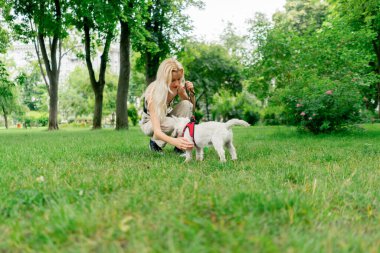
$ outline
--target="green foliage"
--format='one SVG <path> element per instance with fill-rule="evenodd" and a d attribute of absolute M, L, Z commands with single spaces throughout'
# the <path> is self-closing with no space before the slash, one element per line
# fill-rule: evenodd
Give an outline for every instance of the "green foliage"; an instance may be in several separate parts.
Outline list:
<path fill-rule="evenodd" d="M 28 112 L 20 119 L 25 122 L 24 123 L 26 127 L 46 127 L 48 124 L 49 116 L 47 113 L 41 112 L 31 111 L 29 112 Z"/>
<path fill-rule="evenodd" d="M 333 81 L 326 79 L 321 79 L 316 76 L 308 76 L 308 82 L 304 80 L 295 81 L 293 85 L 284 89 L 281 95 L 285 106 L 285 114 L 289 122 L 302 127 L 314 133 L 322 133 L 334 131 L 360 121 L 360 111 L 363 99 L 357 87 L 346 82 Z"/>
<path fill-rule="evenodd" d="M 138 112 L 136 108 L 133 104 L 129 104 L 131 105 L 128 105 L 128 117 L 132 122 L 133 126 L 136 126 L 139 120 L 139 117 Z"/>
<path fill-rule="evenodd" d="M 4 64 L 3 64 L 1 60 L 0 61 L 0 112 L 5 118 L 13 112 L 20 112 L 21 108 L 18 102 L 18 93 L 14 83 L 10 81 L 8 72 L 7 71 Z"/>
<path fill-rule="evenodd" d="M 213 95 L 219 92 L 223 89 L 231 91 L 233 95 L 242 90 L 242 73 L 241 66 L 235 58 L 229 55 L 228 51 L 220 45 L 191 42 L 193 43 L 188 42 L 185 50 L 181 53 L 180 60 L 183 64 L 185 68 L 185 77 L 193 82 L 194 84 L 196 94 L 197 104 L 202 106 L 206 111 L 206 116 L 209 120 L 209 105 L 211 104 Z"/>
<path fill-rule="evenodd" d="M 305 1 L 289 0 L 284 12 L 275 14 L 275 24 L 270 23 L 262 16 L 258 16 L 251 23 L 251 42 L 257 46 L 252 56 L 252 63 L 247 69 L 247 89 L 263 101 L 269 101 L 269 107 L 278 106 L 286 112 L 285 117 L 274 114 L 264 115 L 264 121 L 271 121 L 275 123 L 284 122 L 301 125 L 313 132 L 328 132 L 336 129 L 358 120 L 360 105 L 365 98 L 369 101 L 376 101 L 376 93 L 373 89 L 379 81 L 369 63 L 373 60 L 371 41 L 375 33 L 365 26 L 355 29 L 348 24 L 347 20 L 326 14 L 333 9 L 324 2 L 316 1 Z M 300 117 L 301 111 L 294 107 L 299 99 L 306 102 L 305 109 L 309 112 L 304 112 L 307 117 Z M 334 90 L 334 95 L 329 98 L 334 97 L 333 104 L 328 104 L 323 95 L 327 90 Z M 373 109 L 374 105 L 367 102 L 367 109 Z M 351 93 L 343 92 L 346 87 Z M 329 112 L 323 112 L 323 108 L 327 108 Z M 313 114 L 322 116 L 316 119 Z M 278 100 L 278 96 L 283 98 Z"/>
<path fill-rule="evenodd" d="M 5 0 L 4 16 L 10 26 L 14 32 L 14 35 L 17 39 L 27 43 L 35 40 L 38 33 L 46 37 L 51 37 L 55 36 L 61 39 L 67 37 L 72 16 L 72 14 L 68 10 L 69 6 L 68 1 L 64 0 L 55 1 L 33 0 L 35 1 L 23 0 Z M 61 15 L 58 15 L 56 3 L 59 3 Z"/>
<path fill-rule="evenodd" d="M 145 65 L 146 74 L 149 79 L 155 76 L 160 62 L 165 59 L 169 55 L 180 51 L 184 41 L 188 39 L 189 35 L 188 34 L 191 29 L 191 17 L 185 14 L 184 10 L 191 6 L 202 7 L 203 3 L 202 0 L 168 0 L 164 1 L 158 0 L 150 0 L 146 6 L 142 15 L 143 29 L 139 30 L 144 32 L 144 41 L 133 39 L 136 51 L 141 52 L 141 57 L 138 61 L 139 65 Z"/>
<path fill-rule="evenodd" d="M 199 110 L 195 110 L 193 115 L 194 115 L 196 123 L 197 124 L 199 124 L 202 120 L 204 116 L 204 113 L 203 112 Z"/>
<path fill-rule="evenodd" d="M 66 86 L 67 87 L 63 86 L 61 91 L 60 106 L 61 109 L 66 118 L 73 116 L 74 117 L 88 115 L 93 113 L 94 99 L 93 93 L 88 75 L 87 69 L 78 67 L 69 75 Z M 115 111 L 116 105 L 115 99 L 116 95 L 117 77 L 109 72 L 106 72 L 106 82 L 105 87 L 103 95 L 103 115 L 109 115 Z"/>
<path fill-rule="evenodd" d="M 33 63 L 19 70 L 19 73 L 15 80 L 17 84 L 20 89 L 22 102 L 28 109 L 32 111 L 36 111 L 40 110 L 47 111 L 48 109 L 47 102 L 46 85 L 42 81 L 41 74 L 37 63 Z"/>
<path fill-rule="evenodd" d="M 287 0 L 284 7 L 286 12 L 279 12 L 275 13 L 274 18 L 276 25 L 284 28 L 293 30 L 299 33 L 308 33 L 313 32 L 321 27 L 323 23 L 327 18 L 328 9 L 328 5 L 325 1 L 315 0 Z"/>
<path fill-rule="evenodd" d="M 3 53 L 5 53 L 7 48 L 8 48 L 9 44 L 9 38 L 8 34 L 4 29 L 1 24 L 2 24 L 2 22 L 0 19 L 0 54 Z M 1 7 L 1 2 L 0 4 L 0 9 Z M 1 12 L 0 14 L 1 16 Z"/>
<path fill-rule="evenodd" d="M 128 97 L 128 101 L 132 103 L 135 103 L 137 98 L 141 97 L 146 87 L 144 70 L 141 65 L 138 64 L 138 60 L 141 56 L 141 54 L 133 51 L 132 53 L 131 60 L 131 74 L 129 88 Z"/>
<path fill-rule="evenodd" d="M 223 31 L 222 36 L 221 34 L 220 39 L 225 48 L 227 48 L 230 55 L 231 55 L 242 61 L 244 61 L 247 56 L 247 51 L 245 47 L 246 38 L 237 34 L 236 33 L 236 27 L 230 22 L 228 22 L 227 25 Z"/>
<path fill-rule="evenodd" d="M 257 103 L 255 99 L 252 95 L 245 92 L 239 93 L 235 96 L 232 96 L 230 92 L 224 90 L 217 94 L 213 95 L 213 107 L 212 111 L 213 119 L 226 121 L 230 119 L 236 118 L 245 120 L 252 125 L 256 124 L 259 120 L 260 116 L 258 112 L 258 107 Z"/>
<path fill-rule="evenodd" d="M 264 125 L 282 125 L 287 123 L 285 118 L 284 117 L 284 109 L 280 106 L 275 106 L 271 105 L 260 110 L 261 120 Z"/>

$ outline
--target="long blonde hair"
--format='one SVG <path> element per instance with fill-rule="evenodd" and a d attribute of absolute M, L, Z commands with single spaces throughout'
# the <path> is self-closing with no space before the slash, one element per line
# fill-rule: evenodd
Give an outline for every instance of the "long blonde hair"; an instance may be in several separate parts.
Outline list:
<path fill-rule="evenodd" d="M 157 72 L 156 80 L 151 83 L 147 88 L 144 94 L 145 99 L 149 97 L 148 103 L 153 103 L 157 115 L 160 120 L 165 118 L 167 110 L 167 100 L 168 92 L 171 92 L 169 87 L 172 81 L 173 72 L 177 72 L 182 71 L 182 75 L 181 82 L 184 83 L 184 72 L 182 64 L 172 57 L 163 61 L 160 65 Z"/>

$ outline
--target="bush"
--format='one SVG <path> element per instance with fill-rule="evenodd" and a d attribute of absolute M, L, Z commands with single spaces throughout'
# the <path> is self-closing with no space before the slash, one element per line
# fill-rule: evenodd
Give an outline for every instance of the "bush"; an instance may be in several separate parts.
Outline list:
<path fill-rule="evenodd" d="M 196 109 L 194 113 L 196 124 L 199 124 L 204 116 L 204 113 L 200 112 L 202 111 L 197 110 Z"/>
<path fill-rule="evenodd" d="M 283 90 L 282 95 L 282 99 L 285 104 L 285 115 L 289 122 L 315 133 L 322 133 L 334 131 L 350 125 L 360 120 L 360 113 L 362 98 L 357 88 L 350 83 L 337 81 L 326 80 L 315 78 L 309 78 L 310 82 L 305 84 L 295 82 L 294 85 Z"/>
<path fill-rule="evenodd" d="M 365 109 L 364 109 L 360 111 L 361 124 L 362 123 L 376 123 L 380 122 L 380 119 L 379 121 L 377 113 L 371 110 Z"/>
<path fill-rule="evenodd" d="M 26 113 L 22 120 L 24 121 L 24 126 L 26 127 L 30 127 L 35 126 L 33 127 L 43 126 L 47 126 L 48 124 L 48 114 L 46 113 L 34 111 L 30 111 Z"/>
<path fill-rule="evenodd" d="M 242 119 L 246 121 L 252 125 L 256 124 L 259 120 L 260 116 L 258 112 L 256 98 L 252 95 L 248 93 L 244 92 L 238 94 L 234 96 L 230 93 L 226 91 L 221 91 L 220 94 L 214 95 L 213 100 L 214 101 L 212 111 L 213 118 L 216 120 L 221 120 L 226 121 L 233 118 L 237 118 Z"/>
<path fill-rule="evenodd" d="M 131 121 L 134 127 L 135 126 L 136 126 L 139 120 L 139 117 L 138 112 L 136 108 L 133 104 L 130 104 L 128 107 L 128 117 Z"/>
<path fill-rule="evenodd" d="M 261 111 L 261 113 L 262 123 L 265 125 L 281 125 L 286 123 L 283 113 L 284 109 L 282 107 L 276 106 L 270 106 L 265 108 Z"/>

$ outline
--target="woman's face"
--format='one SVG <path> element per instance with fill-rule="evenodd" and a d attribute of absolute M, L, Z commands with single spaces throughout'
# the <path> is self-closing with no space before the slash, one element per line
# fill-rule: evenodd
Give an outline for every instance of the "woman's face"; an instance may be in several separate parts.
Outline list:
<path fill-rule="evenodd" d="M 183 71 L 181 70 L 177 71 L 173 71 L 172 74 L 172 80 L 170 84 L 170 89 L 178 89 L 178 86 L 179 88 L 181 84 L 181 80 L 183 76 Z"/>

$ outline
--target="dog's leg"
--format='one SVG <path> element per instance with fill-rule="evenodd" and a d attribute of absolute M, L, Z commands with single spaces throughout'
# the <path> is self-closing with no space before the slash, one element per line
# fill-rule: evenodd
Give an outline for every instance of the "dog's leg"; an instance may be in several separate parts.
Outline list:
<path fill-rule="evenodd" d="M 227 143 L 226 146 L 228 149 L 231 155 L 231 159 L 233 160 L 237 160 L 237 155 L 235 147 L 233 145 L 232 141 L 231 141 Z"/>
<path fill-rule="evenodd" d="M 204 159 L 203 154 L 204 156 L 203 149 L 204 148 L 200 148 L 196 147 L 196 159 L 200 161 L 202 161 Z"/>
<path fill-rule="evenodd" d="M 212 138 L 212 143 L 220 158 L 221 163 L 222 162 L 226 162 L 225 153 L 224 149 L 223 148 L 223 143 L 220 139 L 216 138 Z"/>
<path fill-rule="evenodd" d="M 186 150 L 186 158 L 185 162 L 190 162 L 192 158 L 192 149 L 188 150 Z"/>

